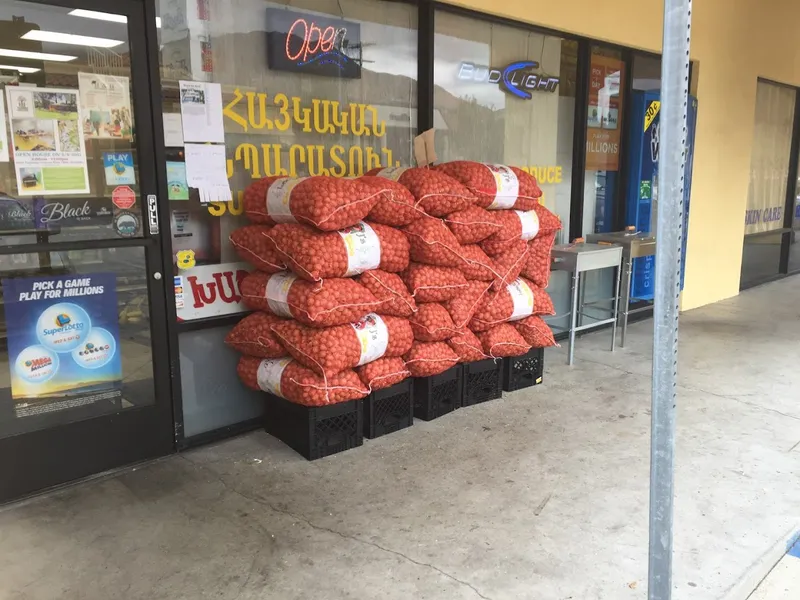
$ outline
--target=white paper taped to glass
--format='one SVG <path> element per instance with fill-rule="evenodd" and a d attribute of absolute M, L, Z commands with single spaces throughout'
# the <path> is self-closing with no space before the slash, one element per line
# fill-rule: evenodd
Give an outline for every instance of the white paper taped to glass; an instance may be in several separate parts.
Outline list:
<path fill-rule="evenodd" d="M 224 145 L 206 144 L 192 144 L 186 143 L 185 150 L 186 178 L 188 187 L 198 189 L 201 203 L 232 201 L 232 195 L 227 176 L 227 165 Z"/>

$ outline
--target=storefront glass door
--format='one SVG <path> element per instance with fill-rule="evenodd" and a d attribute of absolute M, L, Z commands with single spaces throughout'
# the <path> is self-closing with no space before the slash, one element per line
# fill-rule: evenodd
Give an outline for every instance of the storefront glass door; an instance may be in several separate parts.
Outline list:
<path fill-rule="evenodd" d="M 173 447 L 165 289 L 172 276 L 162 272 L 146 38 L 144 4 L 136 1 L 58 0 L 47 2 L 0 1 L 0 407 L 0 501 L 169 451 Z"/>

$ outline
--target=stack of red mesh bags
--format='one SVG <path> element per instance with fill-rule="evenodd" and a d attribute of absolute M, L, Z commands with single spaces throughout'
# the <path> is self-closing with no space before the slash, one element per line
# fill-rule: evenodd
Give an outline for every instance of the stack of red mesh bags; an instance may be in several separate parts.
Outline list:
<path fill-rule="evenodd" d="M 377 169 L 358 179 L 269 177 L 252 183 L 244 193 L 244 210 L 251 224 L 234 231 L 229 239 L 241 257 L 256 269 L 240 283 L 244 302 L 254 311 L 230 332 L 225 342 L 242 354 L 237 371 L 247 386 L 270 392 L 302 405 L 319 406 L 363 397 L 373 390 L 389 387 L 410 376 L 421 377 L 436 375 L 459 363 L 526 354 L 531 348 L 554 345 L 552 333 L 540 316 L 555 312 L 545 289 L 549 278 L 550 250 L 561 222 L 538 202 L 542 193 L 533 177 L 516 168 L 457 160 L 434 167 Z"/>

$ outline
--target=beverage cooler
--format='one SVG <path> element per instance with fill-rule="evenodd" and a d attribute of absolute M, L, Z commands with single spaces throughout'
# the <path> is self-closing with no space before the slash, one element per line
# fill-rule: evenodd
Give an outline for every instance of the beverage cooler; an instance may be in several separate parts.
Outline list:
<path fill-rule="evenodd" d="M 626 196 L 626 225 L 635 227 L 639 232 L 655 235 L 659 196 L 658 167 L 660 120 L 660 91 L 635 91 L 631 101 L 632 121 L 628 142 L 630 150 L 631 163 L 628 176 Z M 687 118 L 687 148 L 685 170 L 683 234 L 681 253 L 681 289 L 683 289 L 690 197 L 694 143 L 697 111 L 697 99 L 689 95 Z M 655 255 L 634 259 L 631 297 L 642 300 L 653 300 L 655 288 Z"/>

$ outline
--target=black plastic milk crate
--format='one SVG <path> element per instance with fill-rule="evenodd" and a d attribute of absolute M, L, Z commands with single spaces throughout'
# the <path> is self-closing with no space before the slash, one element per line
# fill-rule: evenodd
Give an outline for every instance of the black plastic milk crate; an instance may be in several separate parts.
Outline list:
<path fill-rule="evenodd" d="M 503 389 L 503 360 L 485 359 L 485 360 L 463 364 L 463 384 L 462 407 L 468 406 L 492 400 L 501 398 Z"/>
<path fill-rule="evenodd" d="M 503 390 L 509 392 L 533 386 L 542 383 L 544 360 L 544 348 L 535 348 L 530 350 L 527 354 L 517 357 L 511 357 L 503 359 Z"/>
<path fill-rule="evenodd" d="M 451 412 L 460 407 L 462 394 L 462 370 L 461 365 L 457 365 L 436 376 L 413 378 L 414 417 L 427 421 L 434 419 Z"/>
<path fill-rule="evenodd" d="M 363 406 L 363 436 L 372 439 L 409 427 L 413 424 L 413 388 L 411 379 L 407 379 L 388 388 L 375 391 L 362 400 Z"/>
<path fill-rule="evenodd" d="M 282 441 L 309 460 L 314 460 L 363 445 L 362 424 L 362 407 L 360 399 L 325 406 L 311 407 L 296 404 L 271 394 L 266 394 L 265 431 Z"/>

